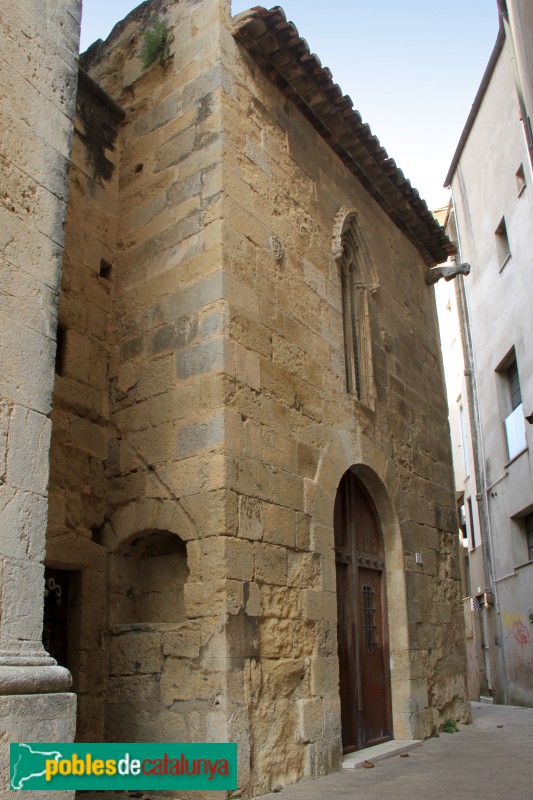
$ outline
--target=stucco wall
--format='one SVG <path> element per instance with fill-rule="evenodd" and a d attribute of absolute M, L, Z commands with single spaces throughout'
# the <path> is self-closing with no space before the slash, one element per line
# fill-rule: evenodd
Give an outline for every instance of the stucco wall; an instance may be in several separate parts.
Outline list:
<path fill-rule="evenodd" d="M 526 695 L 532 703 L 531 682 L 526 658 L 520 670 L 516 662 L 515 640 L 507 620 L 519 621 L 524 627 L 529 648 L 533 631 L 524 610 L 523 574 L 515 569 L 528 560 L 523 516 L 533 509 L 533 486 L 530 454 L 532 427 L 523 421 L 526 448 L 514 458 L 509 459 L 504 421 L 510 410 L 504 360 L 514 347 L 520 380 L 524 415 L 529 414 L 533 387 L 533 368 L 530 326 L 531 289 L 529 279 L 530 242 L 533 236 L 531 198 L 531 170 L 521 124 L 518 115 L 509 43 L 506 42 L 463 151 L 452 184 L 463 259 L 472 263 L 472 272 L 466 283 L 474 346 L 486 475 L 486 487 L 492 535 L 493 576 L 500 599 L 497 609 L 499 624 L 497 634 L 503 661 L 500 665 L 501 685 L 495 694 L 499 701 L 523 703 Z M 505 216 L 511 257 L 503 266 L 499 258 L 495 230 Z M 526 187 L 519 192 L 515 173 L 523 165 Z M 504 688 L 511 675 L 508 693 Z"/>

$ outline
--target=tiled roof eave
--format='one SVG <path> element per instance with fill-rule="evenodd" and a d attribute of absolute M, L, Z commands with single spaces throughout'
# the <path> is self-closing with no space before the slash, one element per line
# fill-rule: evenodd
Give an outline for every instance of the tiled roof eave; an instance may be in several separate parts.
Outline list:
<path fill-rule="evenodd" d="M 289 98 L 294 102 L 322 137 L 405 235 L 418 249 L 429 267 L 444 262 L 456 249 L 427 208 L 426 204 L 404 176 L 354 108 L 351 98 L 345 96 L 332 79 L 331 73 L 309 49 L 293 24 L 287 21 L 283 10 L 278 7 L 268 10 L 259 6 L 235 17 L 233 34 L 236 40 L 249 54 L 271 81 Z"/>

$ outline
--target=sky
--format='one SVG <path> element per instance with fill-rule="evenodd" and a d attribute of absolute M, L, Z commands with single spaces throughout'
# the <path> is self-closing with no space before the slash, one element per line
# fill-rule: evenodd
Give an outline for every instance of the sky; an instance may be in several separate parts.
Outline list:
<path fill-rule="evenodd" d="M 448 203 L 448 193 L 442 186 L 497 36 L 498 21 L 497 0 L 374 0 L 277 0 L 324 66 L 331 68 L 334 81 L 351 97 L 355 107 L 406 176 L 433 210 Z M 95 39 L 106 38 L 113 26 L 138 4 L 135 0 L 83 0 L 81 51 L 85 50 Z M 258 4 L 259 0 L 232 0 L 232 13 L 236 14 Z"/>

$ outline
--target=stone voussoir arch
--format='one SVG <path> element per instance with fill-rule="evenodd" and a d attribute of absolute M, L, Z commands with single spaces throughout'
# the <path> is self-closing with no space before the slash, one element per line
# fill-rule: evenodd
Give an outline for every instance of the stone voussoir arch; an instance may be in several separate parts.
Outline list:
<path fill-rule="evenodd" d="M 399 520 L 386 483 L 388 461 L 384 454 L 377 452 L 375 446 L 363 436 L 355 438 L 347 432 L 337 432 L 320 459 L 314 481 L 314 491 L 306 492 L 306 512 L 311 518 L 312 524 L 331 529 L 328 535 L 329 554 L 321 557 L 334 559 L 334 531 L 333 527 L 334 507 L 337 490 L 343 475 L 350 469 L 364 485 L 374 502 L 382 530 L 384 545 L 386 569 L 386 589 L 389 600 L 388 626 L 389 630 L 393 724 L 395 738 L 408 739 L 412 737 L 409 709 L 409 698 L 411 694 L 411 669 L 408 630 L 409 619 L 405 581 L 403 541 Z"/>
<path fill-rule="evenodd" d="M 177 535 L 185 542 L 195 539 L 198 535 L 194 522 L 179 503 L 174 500 L 168 500 L 153 498 L 141 498 L 119 508 L 106 523 L 103 528 L 101 541 L 110 553 L 115 552 L 128 542 L 134 536 L 152 530 L 166 531 Z"/>

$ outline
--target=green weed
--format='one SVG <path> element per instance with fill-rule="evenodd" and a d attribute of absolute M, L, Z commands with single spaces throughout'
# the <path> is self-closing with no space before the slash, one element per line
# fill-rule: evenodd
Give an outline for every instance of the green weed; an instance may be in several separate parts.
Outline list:
<path fill-rule="evenodd" d="M 448 718 L 450 719 L 446 719 L 443 725 L 442 730 L 447 733 L 454 733 L 460 731 L 455 720 Z"/>
<path fill-rule="evenodd" d="M 140 53 L 144 69 L 148 68 L 158 59 L 161 66 L 170 55 L 170 46 L 174 39 L 173 34 L 169 31 L 168 23 L 164 20 L 155 20 L 152 26 L 145 31 L 144 36 L 144 43 Z"/>

